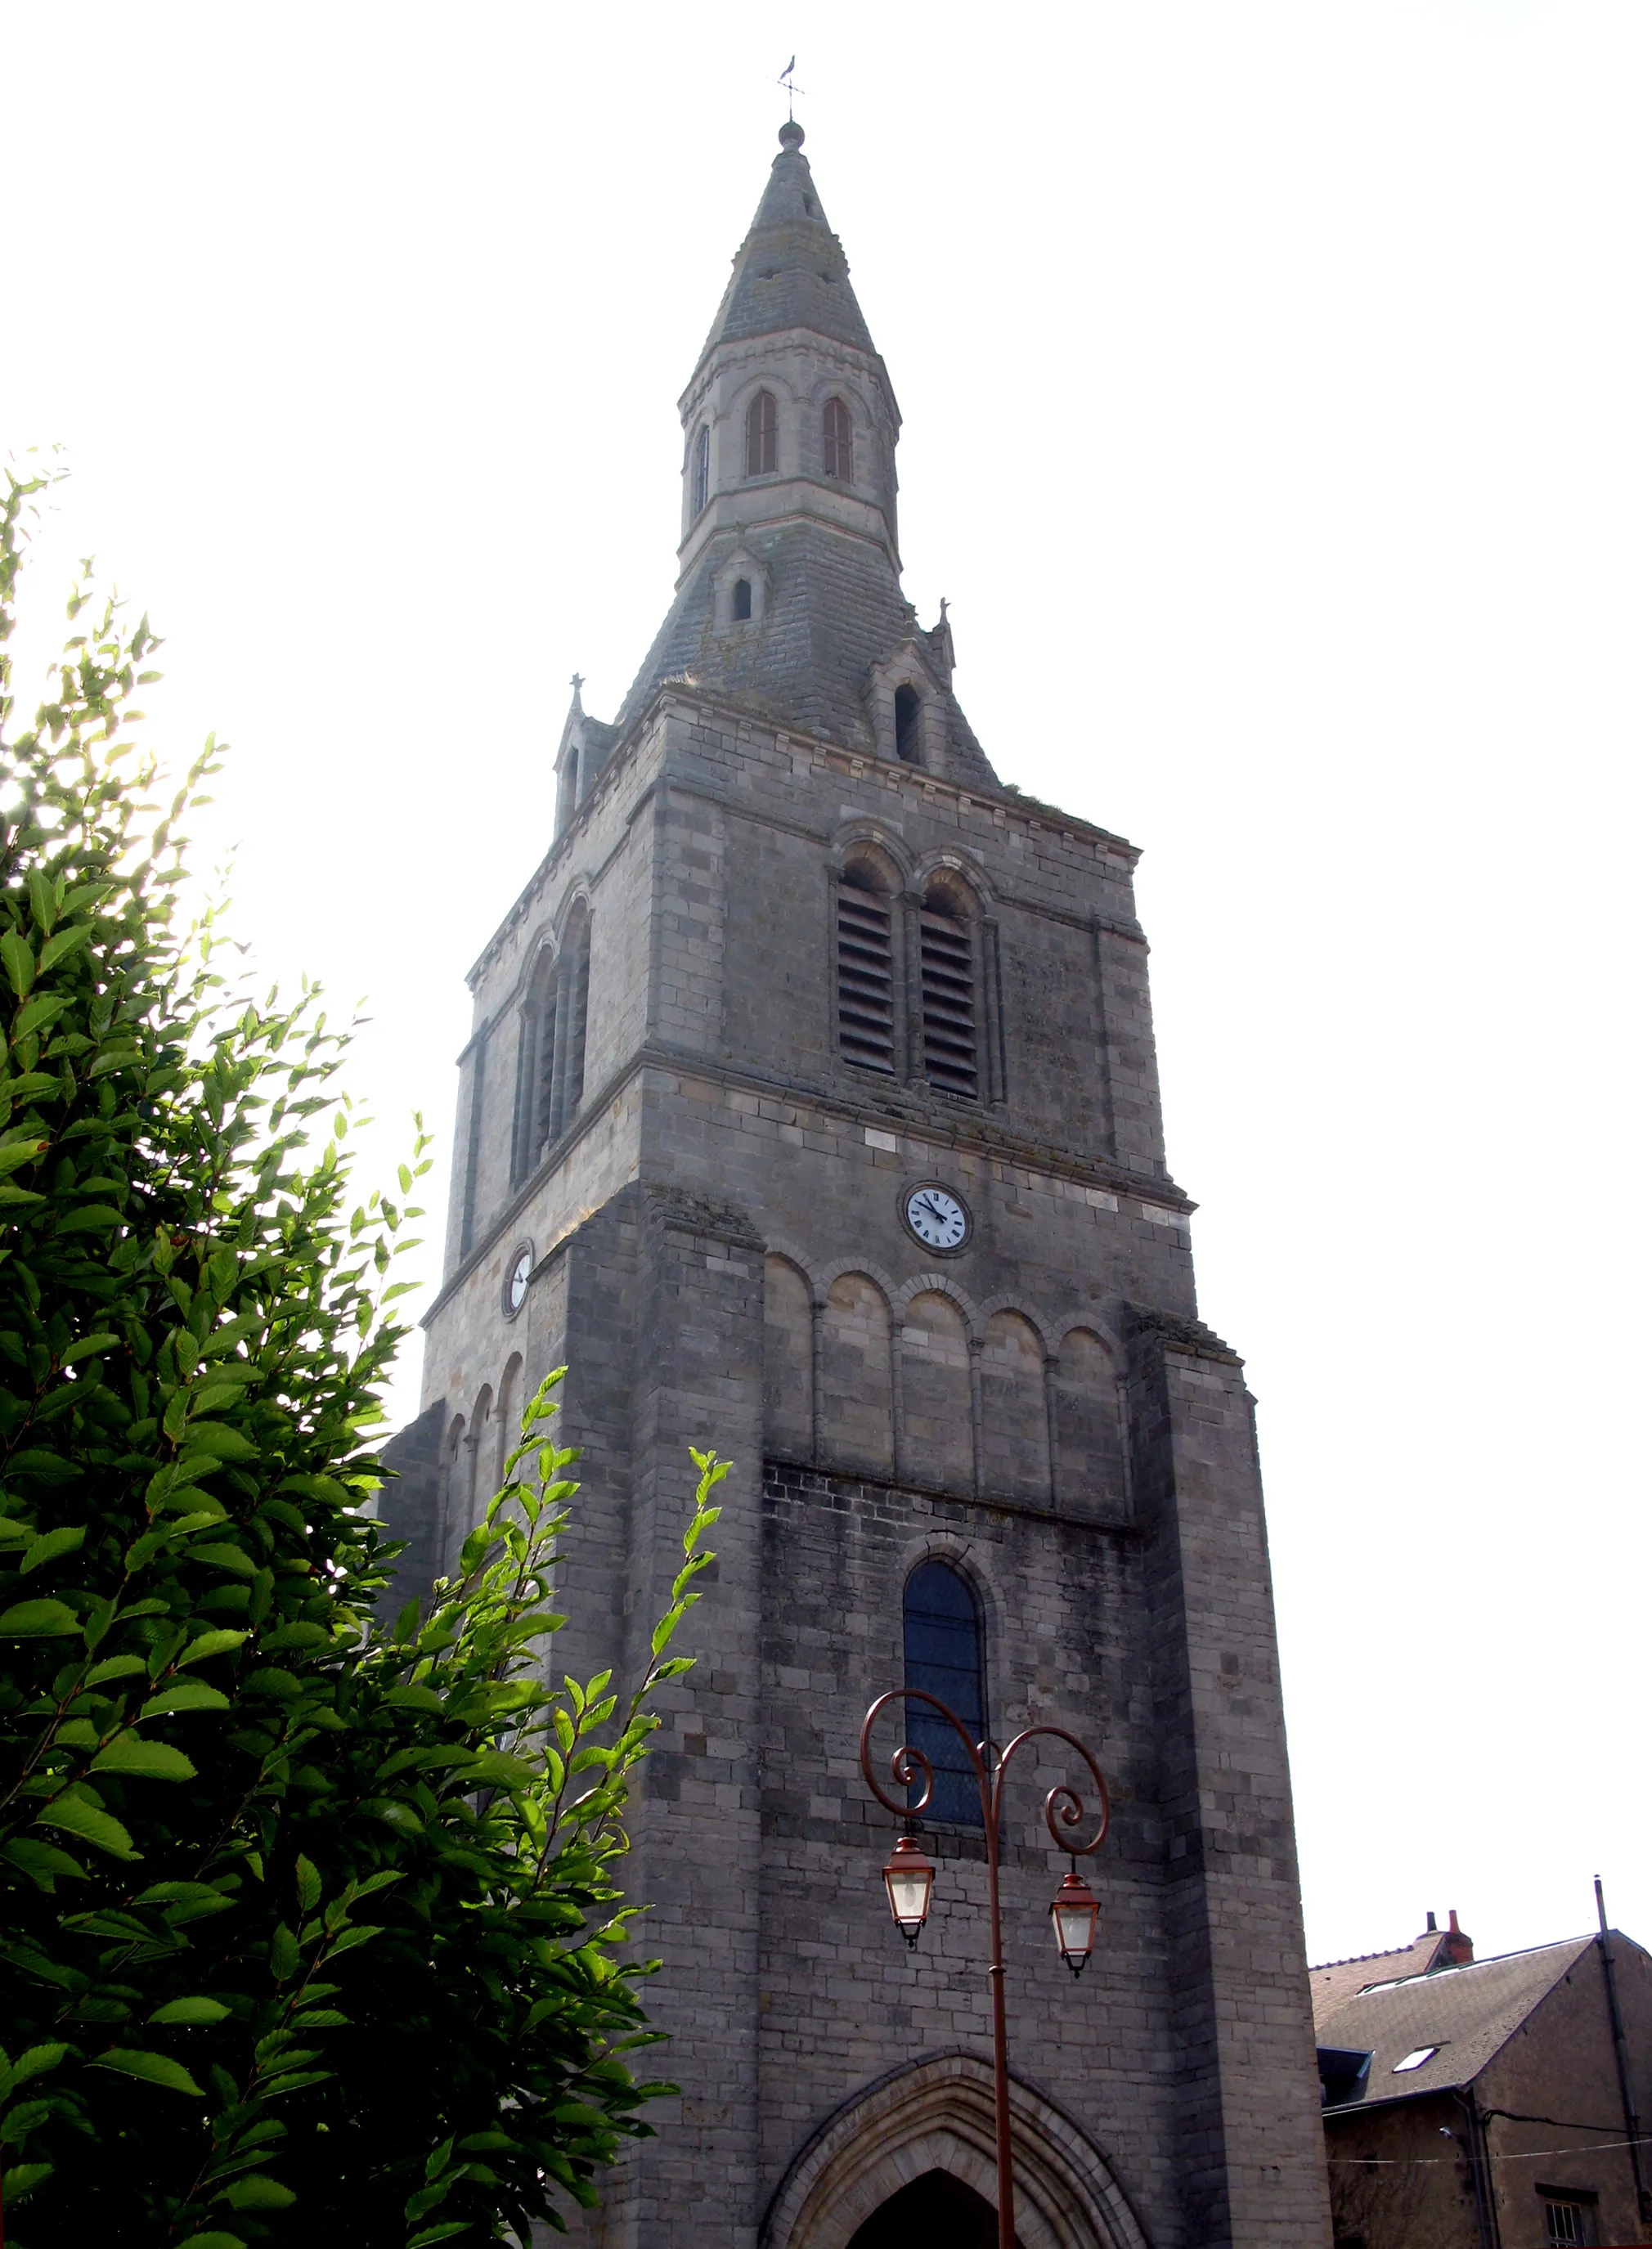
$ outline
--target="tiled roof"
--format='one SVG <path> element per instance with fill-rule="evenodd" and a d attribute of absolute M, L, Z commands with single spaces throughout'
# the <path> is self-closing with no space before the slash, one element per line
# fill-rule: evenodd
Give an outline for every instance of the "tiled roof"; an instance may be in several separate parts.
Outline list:
<path fill-rule="evenodd" d="M 1318 2035 L 1322 2019 L 1366 1985 L 1427 1971 L 1439 1954 L 1445 1933 L 1430 1929 L 1402 1947 L 1310 1967 L 1309 1974 L 1313 2015 Z M 1320 2043 L 1335 2043 L 1321 2038 Z"/>
<path fill-rule="evenodd" d="M 741 543 L 768 572 L 767 614 L 759 627 L 714 633 L 712 575 L 728 546 L 713 540 L 684 583 L 621 708 L 617 725 L 622 732 L 666 679 L 685 677 L 768 716 L 856 748 L 874 747 L 864 698 L 871 667 L 892 656 L 919 632 L 891 565 L 878 547 L 807 521 L 750 527 Z M 967 787 L 996 792 L 998 780 L 953 696 L 946 693 L 946 778 Z"/>
<path fill-rule="evenodd" d="M 1376 1968 L 1366 1984 L 1324 2013 L 1315 2005 L 1316 2038 L 1320 2046 L 1373 2053 L 1361 2096 L 1365 2103 L 1466 2085 L 1473 2080 L 1594 1940 L 1585 1936 L 1540 1948 L 1425 1974 L 1405 1969 L 1394 1979 L 1380 1974 L 1383 1962 L 1405 1961 L 1419 1950 L 1416 1944 L 1400 1955 L 1374 1956 L 1368 1962 L 1336 1964 L 1340 1968 Z M 1431 2046 L 1438 2050 L 1419 2067 L 1395 2075 L 1395 2065 L 1411 2053 Z"/>

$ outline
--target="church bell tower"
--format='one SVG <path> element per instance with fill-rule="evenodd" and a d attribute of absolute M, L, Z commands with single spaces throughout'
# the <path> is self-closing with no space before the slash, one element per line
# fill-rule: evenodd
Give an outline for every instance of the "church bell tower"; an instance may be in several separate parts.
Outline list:
<path fill-rule="evenodd" d="M 684 395 L 682 539 L 676 595 L 633 685 L 610 722 L 571 706 L 556 753 L 550 847 L 472 970 L 443 1283 L 426 1320 L 425 1412 L 390 1448 L 403 1476 L 385 1503 L 410 1575 L 444 1568 L 497 1484 L 525 1395 L 565 1363 L 563 1437 L 584 1448 L 565 1585 L 573 1620 L 557 1668 L 638 1669 L 671 1576 L 699 1443 L 731 1458 L 715 1570 L 636 1802 L 627 1881 L 665 1968 L 649 1992 L 679 2084 L 576 2239 L 651 2249 L 870 2249 L 886 2240 L 969 2242 L 995 2192 L 981 1815 L 944 1771 L 921 1835 L 939 1872 L 930 1929 L 910 1954 L 891 1926 L 878 1874 L 894 1834 L 856 1766 L 861 1716 L 885 1688 L 931 1684 L 999 1743 L 1030 1722 L 1059 1724 L 1095 1745 L 1114 1793 L 1112 1834 L 1085 1870 L 1101 1906 L 1090 1971 L 1074 1984 L 1050 1940 L 1048 1902 L 1065 1868 L 1039 1818 L 1056 1767 L 1009 1791 L 1003 1870 L 1018 2232 L 1025 2249 L 1324 2249 L 1330 2234 L 1263 1516 L 1252 1418 L 1239 1358 L 1197 1318 L 1187 1196 L 1167 1173 L 1132 845 L 1001 782 L 955 697 L 950 626 L 922 623 L 901 591 L 895 464 L 900 412 L 792 122 Z"/>

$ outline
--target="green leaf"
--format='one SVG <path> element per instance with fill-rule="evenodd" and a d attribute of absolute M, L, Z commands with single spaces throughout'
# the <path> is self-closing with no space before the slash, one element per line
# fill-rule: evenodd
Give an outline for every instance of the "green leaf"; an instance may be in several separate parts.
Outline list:
<path fill-rule="evenodd" d="M 318 1902 L 321 1892 L 321 1879 L 317 1870 L 308 1859 L 301 1855 L 297 1860 L 295 1873 L 298 1893 L 301 1908 L 306 1913 L 312 1911 Z"/>
<path fill-rule="evenodd" d="M 75 1364 L 88 1357 L 106 1352 L 115 1346 L 121 1339 L 110 1332 L 87 1336 L 71 1346 L 62 1356 L 61 1364 L 65 1366 Z"/>
<path fill-rule="evenodd" d="M 196 1768 L 183 1753 L 171 1746 L 129 1730 L 119 1736 L 92 1760 L 93 1773 L 107 1772 L 118 1775 L 176 1781 L 196 1778 Z"/>
<path fill-rule="evenodd" d="M 0 959 L 16 996 L 21 1001 L 28 994 L 35 980 L 37 971 L 34 953 L 27 940 L 14 930 L 0 938 Z"/>
<path fill-rule="evenodd" d="M 141 2050 L 114 2047 L 93 2058 L 90 2066 L 119 2072 L 160 2087 L 203 2098 L 201 2088 L 183 2067 L 169 2056 Z"/>
<path fill-rule="evenodd" d="M 0 1638 L 17 1638 L 78 1635 L 81 1628 L 79 1618 L 60 1601 L 42 1599 L 18 1603 L 0 1614 Z"/>
<path fill-rule="evenodd" d="M 80 1207 L 59 1220 L 57 1229 L 59 1235 L 84 1232 L 107 1232 L 124 1223 L 120 1212 L 110 1205 L 93 1203 Z"/>
<path fill-rule="evenodd" d="M 6 1468 L 10 1478 L 24 1475 L 50 1483 L 60 1484 L 77 1479 L 82 1472 L 79 1463 L 44 1448 L 26 1448 L 11 1455 Z"/>
<path fill-rule="evenodd" d="M 85 1540 L 86 1526 L 59 1528 L 36 1538 L 25 1552 L 20 1566 L 22 1574 L 27 1574 L 36 1568 L 56 1558 L 60 1555 L 78 1550 Z"/>
<path fill-rule="evenodd" d="M 300 1957 L 299 1944 L 291 1929 L 284 1923 L 278 1925 L 270 1945 L 270 1957 L 272 1971 L 278 1984 L 287 1982 L 297 1970 Z"/>
<path fill-rule="evenodd" d="M 221 2193 L 220 2198 L 237 2210 L 277 2209 L 290 2206 L 297 2198 L 294 2192 L 267 2174 L 251 2173 L 237 2179 Z"/>
<path fill-rule="evenodd" d="M 75 927 L 63 930 L 48 940 L 42 949 L 39 959 L 39 973 L 45 975 L 65 957 L 88 945 L 93 934 L 92 924 L 83 924 Z"/>
<path fill-rule="evenodd" d="M 224 2019 L 232 2012 L 231 2009 L 208 1996 L 178 1998 L 165 2004 L 148 2017 L 149 2023 L 159 2025 L 213 2025 Z"/>
<path fill-rule="evenodd" d="M 200 1635 L 191 1641 L 176 1661 L 176 1668 L 180 1669 L 219 1654 L 231 1653 L 238 1648 L 250 1635 L 246 1630 L 215 1629 Z"/>
<path fill-rule="evenodd" d="M 22 2200 L 29 2192 L 53 2173 L 55 2167 L 51 2162 L 32 2162 L 13 2165 L 5 2170 L 0 2191 L 8 2208 Z"/>
<path fill-rule="evenodd" d="M 187 1440 L 192 1448 L 206 1452 L 217 1459 L 241 1462 L 258 1458 L 258 1448 L 240 1430 L 225 1424 L 204 1420 L 189 1423 Z"/>
<path fill-rule="evenodd" d="M 423 2230 L 410 2238 L 405 2249 L 430 2249 L 430 2246 L 450 2239 L 468 2230 L 474 2220 L 445 2221 Z M 184 2244 L 182 2249 L 189 2249 L 189 2244 Z"/>
<path fill-rule="evenodd" d="M 200 1710 L 223 1710 L 231 1707 L 230 1698 L 204 1682 L 186 1680 L 175 1682 L 150 1698 L 138 1714 L 140 1722 L 162 1715 Z"/>
<path fill-rule="evenodd" d="M 0 1858 L 10 1861 L 37 1883 L 39 1888 L 50 1893 L 56 1879 L 86 1879 L 85 1868 L 67 1853 L 28 1836 L 13 1836 L 0 1845 Z"/>
<path fill-rule="evenodd" d="M 67 2043 L 46 2043 L 33 2046 L 24 2051 L 13 2067 L 11 2074 L 12 2089 L 38 2075 L 42 2074 L 59 2066 L 69 2050 Z"/>
<path fill-rule="evenodd" d="M 243 2238 L 224 2231 L 208 2231 L 193 2233 L 178 2246 L 178 2249 L 248 2249 Z"/>
<path fill-rule="evenodd" d="M 84 1684 L 89 1688 L 102 1684 L 114 1679 L 146 1672 L 148 1668 L 143 1658 L 134 1655 L 122 1655 L 104 1660 L 94 1666 L 86 1675 Z"/>
<path fill-rule="evenodd" d="M 242 1548 L 221 1543 L 195 1543 L 187 1551 L 187 1558 L 193 1562 L 203 1563 L 249 1578 L 256 1572 L 257 1564 Z"/>
<path fill-rule="evenodd" d="M 0 1177 L 6 1176 L 37 1159 L 50 1146 L 50 1140 L 42 1138 L 17 1142 L 0 1148 Z M 0 1087 L 0 1092 L 11 1092 L 10 1087 Z"/>

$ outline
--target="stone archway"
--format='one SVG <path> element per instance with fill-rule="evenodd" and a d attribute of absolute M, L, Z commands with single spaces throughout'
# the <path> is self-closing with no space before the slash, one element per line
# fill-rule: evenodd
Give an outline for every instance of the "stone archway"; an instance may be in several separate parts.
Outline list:
<path fill-rule="evenodd" d="M 996 2207 L 995 2117 L 991 2069 L 974 2055 L 957 2050 L 891 2073 L 843 2104 L 795 2157 L 769 2206 L 760 2237 L 761 2249 L 848 2249 L 859 2228 L 891 2197 L 932 2171 L 945 2172 Z M 1021 2249 L 1148 2249 L 1148 2245 L 1101 2151 L 1072 2118 L 1024 2084 L 1011 2079 L 1016 2232 Z"/>

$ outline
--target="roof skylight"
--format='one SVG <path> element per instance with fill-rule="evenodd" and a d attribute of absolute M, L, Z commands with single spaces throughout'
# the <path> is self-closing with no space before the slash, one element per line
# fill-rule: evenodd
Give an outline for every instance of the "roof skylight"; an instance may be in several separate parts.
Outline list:
<path fill-rule="evenodd" d="M 1437 2045 L 1430 2045 L 1413 2049 L 1394 2066 L 1393 2074 L 1399 2074 L 1416 2069 L 1429 2060 L 1439 2049 Z"/>

